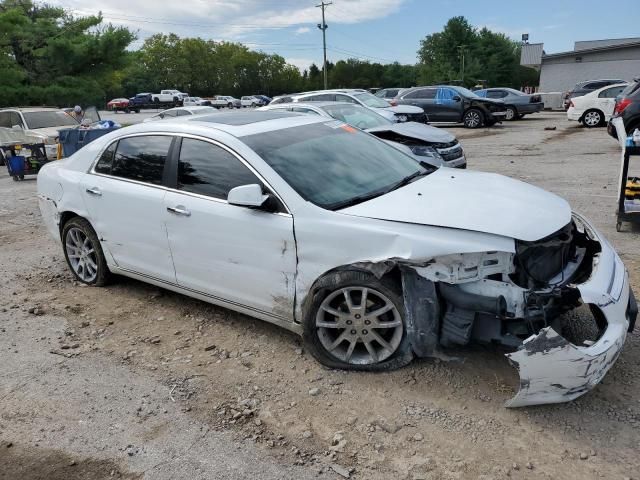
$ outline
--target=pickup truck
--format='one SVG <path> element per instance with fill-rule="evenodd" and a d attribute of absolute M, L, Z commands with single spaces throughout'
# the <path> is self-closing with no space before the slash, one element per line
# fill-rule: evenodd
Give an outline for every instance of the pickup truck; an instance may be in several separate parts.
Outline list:
<path fill-rule="evenodd" d="M 170 101 L 153 100 L 153 94 L 149 93 L 140 93 L 129 99 L 129 110 L 138 113 L 143 109 L 173 108 L 182 105 L 182 99 L 175 103 L 172 98 Z"/>
<path fill-rule="evenodd" d="M 188 97 L 188 94 L 181 92 L 177 90 L 169 90 L 163 90 L 158 94 L 151 94 L 152 101 L 156 103 L 168 103 L 172 102 L 177 105 L 186 97 Z"/>

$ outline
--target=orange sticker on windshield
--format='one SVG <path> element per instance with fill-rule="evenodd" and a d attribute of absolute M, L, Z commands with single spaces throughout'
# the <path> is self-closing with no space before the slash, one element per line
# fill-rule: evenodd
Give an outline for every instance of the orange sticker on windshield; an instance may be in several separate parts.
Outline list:
<path fill-rule="evenodd" d="M 346 131 L 350 133 L 354 133 L 358 130 L 348 125 L 345 124 L 340 127 L 341 128 Z"/>

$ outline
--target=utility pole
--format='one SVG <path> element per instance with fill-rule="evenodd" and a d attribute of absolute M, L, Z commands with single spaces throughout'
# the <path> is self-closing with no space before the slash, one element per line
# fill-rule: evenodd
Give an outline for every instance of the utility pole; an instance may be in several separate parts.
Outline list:
<path fill-rule="evenodd" d="M 323 38 L 323 65 L 324 87 L 325 91 L 328 87 L 327 74 L 327 67 L 326 44 L 326 30 L 328 27 L 325 21 L 325 9 L 333 2 L 324 2 L 323 0 L 320 5 L 315 6 L 322 9 L 322 23 L 317 25 L 320 30 L 322 30 Z"/>
<path fill-rule="evenodd" d="M 460 45 L 457 47 L 460 52 L 461 60 L 461 71 L 460 71 L 462 86 L 464 86 L 464 80 L 465 60 L 465 56 L 464 49 L 468 46 L 464 45 Z"/>

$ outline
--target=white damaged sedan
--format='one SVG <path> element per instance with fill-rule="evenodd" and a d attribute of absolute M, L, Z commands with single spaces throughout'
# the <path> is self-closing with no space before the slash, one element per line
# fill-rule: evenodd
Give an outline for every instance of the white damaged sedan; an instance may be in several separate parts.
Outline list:
<path fill-rule="evenodd" d="M 252 112 L 210 115 L 136 125 L 107 134 L 66 159 L 45 165 L 38 177 L 39 203 L 46 225 L 62 247 L 70 268 L 80 282 L 102 287 L 112 274 L 124 275 L 272 322 L 302 335 L 311 354 L 328 367 L 374 371 L 387 370 L 408 364 L 415 357 L 438 357 L 449 347 L 476 342 L 506 346 L 510 362 L 520 371 L 520 390 L 507 406 L 563 402 L 584 394 L 600 381 L 617 358 L 638 314 L 625 267 L 608 242 L 583 218 L 573 213 L 562 198 L 500 175 L 431 167 L 368 134 L 336 120 L 287 112 Z"/>

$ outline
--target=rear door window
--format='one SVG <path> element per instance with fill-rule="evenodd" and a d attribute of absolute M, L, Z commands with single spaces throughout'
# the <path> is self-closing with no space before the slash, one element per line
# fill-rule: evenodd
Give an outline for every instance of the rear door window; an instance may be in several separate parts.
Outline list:
<path fill-rule="evenodd" d="M 185 138 L 182 141 L 178 166 L 178 189 L 184 191 L 226 200 L 229 191 L 238 186 L 253 184 L 263 184 L 241 161 L 228 151 L 216 145 L 200 140 Z"/>
<path fill-rule="evenodd" d="M 622 91 L 626 88 L 623 86 L 617 86 L 619 87 L 614 87 L 606 89 L 600 92 L 598 96 L 600 98 L 614 98 L 623 92 Z"/>
<path fill-rule="evenodd" d="M 307 97 L 304 98 L 303 101 L 335 101 L 336 96 L 333 94 L 318 94 L 320 95 L 315 95 Z"/>
<path fill-rule="evenodd" d="M 107 175 L 111 174 L 111 170 L 113 165 L 113 161 L 118 141 L 114 142 L 103 152 L 94 169 L 95 173 L 107 174 Z"/>
<path fill-rule="evenodd" d="M 162 184 L 164 168 L 173 137 L 169 136 L 149 135 L 123 138 L 118 143 L 110 175 L 127 179 L 158 185 Z"/>
<path fill-rule="evenodd" d="M 6 111 L 4 112 L 0 112 L 0 127 L 6 128 L 10 128 L 12 127 L 11 122 L 11 112 Z"/>
<path fill-rule="evenodd" d="M 487 93 L 487 98 L 498 99 L 504 98 L 507 96 L 507 92 L 503 90 L 489 90 Z"/>
<path fill-rule="evenodd" d="M 417 99 L 435 99 L 437 91 L 437 89 L 431 88 L 426 88 L 420 89 L 411 92 L 402 98 Z"/>

